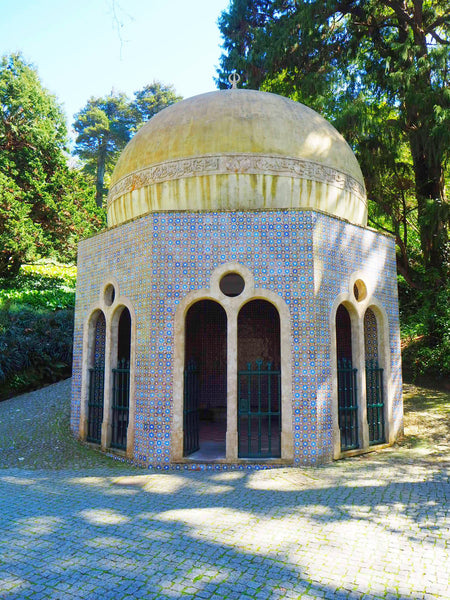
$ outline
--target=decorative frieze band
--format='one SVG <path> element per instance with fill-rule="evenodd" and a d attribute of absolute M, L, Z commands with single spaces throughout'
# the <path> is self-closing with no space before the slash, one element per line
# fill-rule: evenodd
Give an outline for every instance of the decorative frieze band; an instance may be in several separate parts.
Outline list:
<path fill-rule="evenodd" d="M 136 189 L 171 180 L 206 175 L 239 174 L 253 174 L 283 176 L 305 179 L 328 184 L 347 191 L 357 196 L 364 202 L 366 201 L 365 191 L 362 185 L 352 176 L 335 169 L 310 160 L 272 155 L 256 154 L 231 154 L 209 155 L 171 160 L 159 163 L 134 172 L 120 179 L 110 190 L 108 197 L 108 205 L 113 203 L 117 198 Z"/>

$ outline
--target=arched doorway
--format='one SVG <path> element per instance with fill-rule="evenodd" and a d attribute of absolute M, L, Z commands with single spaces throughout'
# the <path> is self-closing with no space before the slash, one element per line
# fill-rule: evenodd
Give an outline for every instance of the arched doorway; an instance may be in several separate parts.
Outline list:
<path fill-rule="evenodd" d="M 277 309 L 269 302 L 260 299 L 250 301 L 241 308 L 238 317 L 238 457 L 243 458 L 277 458 L 281 456 L 281 380 L 280 357 L 280 319 Z"/>
<path fill-rule="evenodd" d="M 365 367 L 366 373 L 367 418 L 369 433 L 369 444 L 373 445 L 385 442 L 385 430 L 383 376 L 383 370 L 380 365 L 379 356 L 378 328 L 376 315 L 370 307 L 365 311 L 364 320 Z"/>
<path fill-rule="evenodd" d="M 336 312 L 336 342 L 337 364 L 338 394 L 338 414 L 341 444 L 341 451 L 345 451 L 355 449 L 359 447 L 358 423 L 357 378 L 357 369 L 353 368 L 352 345 L 352 331 L 350 314 L 344 305 L 340 304 Z"/>
<path fill-rule="evenodd" d="M 111 447 L 126 450 L 127 446 L 127 432 L 129 420 L 130 365 L 131 341 L 131 317 L 128 309 L 125 306 L 121 311 L 117 327 L 117 349 L 116 366 L 112 370 L 112 391 L 111 414 Z"/>
<path fill-rule="evenodd" d="M 94 341 L 89 359 L 89 366 L 88 371 L 89 377 L 88 400 L 87 441 L 97 444 L 101 444 L 102 424 L 103 420 L 104 404 L 105 354 L 106 324 L 104 313 L 99 310 L 92 318 L 90 325 L 93 331 Z"/>
<path fill-rule="evenodd" d="M 210 460 L 225 457 L 226 449 L 227 383 L 227 317 L 225 311 L 218 303 L 211 300 L 200 300 L 191 306 L 186 314 L 185 325 L 185 356 L 184 379 L 183 420 L 183 456 L 189 456 L 198 460 Z"/>

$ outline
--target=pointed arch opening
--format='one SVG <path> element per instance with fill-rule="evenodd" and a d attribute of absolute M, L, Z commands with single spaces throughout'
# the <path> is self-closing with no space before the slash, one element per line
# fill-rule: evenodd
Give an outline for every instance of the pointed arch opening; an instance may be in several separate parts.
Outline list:
<path fill-rule="evenodd" d="M 211 300 L 200 300 L 190 307 L 185 318 L 185 354 L 184 377 L 183 418 L 183 455 L 198 460 L 210 460 L 226 457 L 227 401 L 227 315 L 221 305 Z"/>
<path fill-rule="evenodd" d="M 383 369 L 380 363 L 378 325 L 376 316 L 374 312 L 371 308 L 367 308 L 364 315 L 364 336 L 365 358 L 366 386 L 367 419 L 369 434 L 369 444 L 374 445 L 386 442 L 385 427 L 385 411 Z"/>
<path fill-rule="evenodd" d="M 106 332 L 106 322 L 104 312 L 98 311 L 91 320 L 90 327 L 93 337 L 93 341 L 89 358 L 88 371 L 88 404 L 87 433 L 86 438 L 89 443 L 101 444 L 103 416 L 104 416 L 104 396 L 105 374 L 105 354 Z"/>
<path fill-rule="evenodd" d="M 238 313 L 238 457 L 243 458 L 281 458 L 281 403 L 280 326 L 280 318 L 277 308 L 266 300 L 256 299 L 245 304 Z"/>
<path fill-rule="evenodd" d="M 336 343 L 337 365 L 338 395 L 338 419 L 340 434 L 340 439 L 341 451 L 346 451 L 355 449 L 359 447 L 358 407 L 357 378 L 357 370 L 353 365 L 352 332 L 351 318 L 348 309 L 341 303 L 336 312 Z"/>

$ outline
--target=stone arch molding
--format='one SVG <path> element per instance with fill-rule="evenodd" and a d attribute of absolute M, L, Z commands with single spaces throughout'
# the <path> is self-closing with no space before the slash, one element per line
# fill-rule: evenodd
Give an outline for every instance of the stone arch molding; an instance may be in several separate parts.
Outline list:
<path fill-rule="evenodd" d="M 81 400 L 80 415 L 80 439 L 86 440 L 87 432 L 89 380 L 89 367 L 95 341 L 94 323 L 96 314 L 104 313 L 106 328 L 105 351 L 104 414 L 102 427 L 101 448 L 105 450 L 110 448 L 111 438 L 111 407 L 112 385 L 112 369 L 117 366 L 118 326 L 121 313 L 125 308 L 129 311 L 131 319 L 130 364 L 129 417 L 127 436 L 126 456 L 132 458 L 134 451 L 135 410 L 135 359 L 136 337 L 136 318 L 134 306 L 128 298 L 120 293 L 120 287 L 116 278 L 111 276 L 105 279 L 99 290 L 98 300 L 88 309 L 83 328 L 83 346 Z M 110 293 L 111 285 L 114 291 L 112 300 Z"/>
<path fill-rule="evenodd" d="M 367 420 L 367 403 L 366 392 L 364 318 L 366 311 L 370 308 L 374 313 L 377 322 L 378 338 L 378 353 L 380 366 L 384 369 L 383 387 L 385 402 L 384 410 L 386 443 L 392 444 L 394 440 L 393 411 L 393 392 L 391 380 L 391 367 L 388 318 L 385 308 L 375 294 L 376 283 L 368 272 L 360 270 L 352 273 L 349 279 L 348 290 L 340 294 L 335 298 L 330 313 L 330 362 L 332 377 L 332 404 L 333 450 L 334 459 L 369 450 L 369 436 Z M 357 372 L 358 408 L 358 424 L 360 436 L 360 449 L 342 453 L 340 445 L 340 435 L 338 419 L 338 391 L 337 368 L 336 333 L 336 312 L 341 303 L 349 311 L 351 323 L 352 361 Z M 365 292 L 360 300 L 355 297 L 354 288 L 358 281 L 363 283 Z"/>
<path fill-rule="evenodd" d="M 217 267 L 211 274 L 209 287 L 188 293 L 179 304 L 175 316 L 175 338 L 173 384 L 172 460 L 176 462 L 183 462 L 183 382 L 185 347 L 185 321 L 187 312 L 192 305 L 201 300 L 211 300 L 217 302 L 225 311 L 227 318 L 227 407 L 226 462 L 239 462 L 243 459 L 238 459 L 237 404 L 237 374 L 238 314 L 242 307 L 250 301 L 259 299 L 267 301 L 277 308 L 280 318 L 281 385 L 282 405 L 281 442 L 281 459 L 272 459 L 273 462 L 293 462 L 292 407 L 292 385 L 290 317 L 289 308 L 281 297 L 270 290 L 256 287 L 253 275 L 245 265 L 232 261 Z M 220 289 L 220 279 L 230 273 L 237 273 L 244 279 L 245 287 L 241 294 L 231 297 L 224 294 Z"/>

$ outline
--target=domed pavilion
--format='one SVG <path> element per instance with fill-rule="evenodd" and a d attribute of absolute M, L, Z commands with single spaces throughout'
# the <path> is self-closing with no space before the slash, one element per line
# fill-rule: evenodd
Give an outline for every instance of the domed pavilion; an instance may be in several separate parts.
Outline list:
<path fill-rule="evenodd" d="M 167 468 L 245 468 L 264 465 L 314 465 L 393 443 L 402 428 L 401 367 L 394 239 L 367 227 L 367 200 L 361 171 L 352 150 L 335 128 L 309 107 L 277 95 L 252 90 L 228 89 L 194 97 L 169 106 L 146 123 L 122 152 L 113 174 L 107 204 L 108 230 L 79 243 L 71 427 L 79 438 L 145 466 Z"/>

